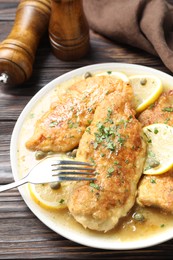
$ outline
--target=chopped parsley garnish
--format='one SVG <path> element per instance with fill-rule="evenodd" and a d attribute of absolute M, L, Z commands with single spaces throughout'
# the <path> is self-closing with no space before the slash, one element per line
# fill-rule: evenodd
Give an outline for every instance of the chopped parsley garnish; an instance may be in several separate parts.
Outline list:
<path fill-rule="evenodd" d="M 58 125 L 58 122 L 56 121 L 52 121 L 51 123 L 50 121 L 49 127 L 54 127 Z"/>
<path fill-rule="evenodd" d="M 91 164 L 95 166 L 96 164 L 93 158 L 91 156 L 90 159 Z"/>
<path fill-rule="evenodd" d="M 125 141 L 125 138 L 122 138 L 121 135 L 118 139 L 118 143 L 121 145 L 123 145 Z"/>
<path fill-rule="evenodd" d="M 150 178 L 150 183 L 155 184 L 156 182 L 155 178 L 151 177 L 153 178 Z"/>
<path fill-rule="evenodd" d="M 68 120 L 68 127 L 71 128 L 78 128 L 79 126 L 80 125 L 76 122 L 71 121 L 73 120 Z"/>
<path fill-rule="evenodd" d="M 155 105 L 153 102 L 149 107 L 149 109 L 152 109 Z"/>
<path fill-rule="evenodd" d="M 167 112 L 173 112 L 173 107 L 166 107 L 162 109 L 162 111 Z"/>
<path fill-rule="evenodd" d="M 98 145 L 97 141 L 96 143 L 95 141 L 93 145 L 95 150 L 96 148 L 97 150 Z"/>
<path fill-rule="evenodd" d="M 87 123 L 90 125 L 92 121 L 93 120 L 87 120 Z"/>
<path fill-rule="evenodd" d="M 111 141 L 109 141 L 107 145 L 107 148 L 112 151 L 114 151 L 116 147 L 115 144 Z"/>
<path fill-rule="evenodd" d="M 112 167 L 108 168 L 107 172 L 109 173 L 109 174 L 114 172 L 116 170 Z"/>
<path fill-rule="evenodd" d="M 148 166 L 143 170 L 146 171 L 148 170 L 151 169 L 151 166 Z"/>
<path fill-rule="evenodd" d="M 123 120 L 122 123 L 120 122 L 115 125 L 113 120 L 112 120 L 111 116 L 113 113 L 113 111 L 111 107 L 108 107 L 107 110 L 107 115 L 106 119 L 102 122 L 101 121 L 96 124 L 96 129 L 94 133 L 95 139 L 93 143 L 94 147 L 96 150 L 99 144 L 103 147 L 108 149 L 113 152 L 114 150 L 116 153 L 117 154 L 119 150 L 124 144 L 128 136 L 124 136 L 120 134 L 121 129 L 126 126 L 126 124 L 134 117 L 130 116 L 129 115 L 128 120 Z"/>
<path fill-rule="evenodd" d="M 94 188 L 98 190 L 102 189 L 101 188 L 99 185 L 92 182 L 90 183 L 90 187 Z"/>
<path fill-rule="evenodd" d="M 87 133 L 91 134 L 91 130 L 90 127 L 87 127 L 86 130 Z"/>
<path fill-rule="evenodd" d="M 155 157 L 155 153 L 151 151 L 148 151 L 148 156 L 151 157 Z"/>
<path fill-rule="evenodd" d="M 118 161 L 114 161 L 114 165 L 118 165 L 120 163 Z"/>
<path fill-rule="evenodd" d="M 112 116 L 112 109 L 110 108 L 108 108 L 108 112 L 107 116 L 110 117 L 111 114 Z"/>
<path fill-rule="evenodd" d="M 109 169 L 108 167 L 107 174 L 107 178 L 110 178 L 115 170 L 114 167 L 110 167 Z"/>
<path fill-rule="evenodd" d="M 161 224 L 160 226 L 161 228 L 165 227 L 165 224 Z"/>
<path fill-rule="evenodd" d="M 108 122 L 112 124 L 113 124 L 113 120 L 109 117 L 112 115 L 112 110 L 113 109 L 109 108 L 108 108 L 107 112 L 108 110 L 106 121 L 105 119 L 105 123 Z"/>
<path fill-rule="evenodd" d="M 60 204 L 64 203 L 65 200 L 63 199 L 62 198 L 59 202 Z"/>
<path fill-rule="evenodd" d="M 89 107 L 88 109 L 88 113 L 89 111 L 91 113 L 93 110 L 94 109 Z"/>
<path fill-rule="evenodd" d="M 170 121 L 170 118 L 165 118 L 167 119 L 163 122 L 166 124 Z"/>

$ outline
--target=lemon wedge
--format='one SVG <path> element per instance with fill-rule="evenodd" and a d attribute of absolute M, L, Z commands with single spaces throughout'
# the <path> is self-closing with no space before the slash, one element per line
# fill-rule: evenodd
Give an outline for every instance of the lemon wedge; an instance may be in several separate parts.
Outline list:
<path fill-rule="evenodd" d="M 111 71 L 108 71 L 104 72 L 96 74 L 96 76 L 113 76 L 117 78 L 118 79 L 124 80 L 123 81 L 128 83 L 129 81 L 128 77 L 123 73 L 121 72 Z"/>
<path fill-rule="evenodd" d="M 33 199 L 37 204 L 46 209 L 56 210 L 58 209 L 62 209 L 67 207 L 67 200 L 69 193 L 69 182 L 68 184 L 64 182 L 63 184 L 62 182 L 60 188 L 56 189 L 52 189 L 50 186 L 50 184 L 28 184 L 29 191 Z"/>
<path fill-rule="evenodd" d="M 131 85 L 133 89 L 135 97 L 136 109 L 137 112 L 140 112 L 144 110 L 150 105 L 156 101 L 162 92 L 163 90 L 162 84 L 161 80 L 157 77 L 152 75 L 135 75 L 129 77 L 129 82 Z"/>
<path fill-rule="evenodd" d="M 169 126 L 165 124 L 153 124 L 143 128 L 143 131 L 148 145 L 147 150 L 147 157 L 145 162 L 143 174 L 161 174 L 166 172 L 172 168 L 173 166 L 173 127 Z"/>

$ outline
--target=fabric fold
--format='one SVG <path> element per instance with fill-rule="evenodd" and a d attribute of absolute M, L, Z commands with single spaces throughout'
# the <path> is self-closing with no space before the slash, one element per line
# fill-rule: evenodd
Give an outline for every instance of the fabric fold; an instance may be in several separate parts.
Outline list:
<path fill-rule="evenodd" d="M 173 6 L 169 4 L 166 0 L 93 0 L 83 0 L 84 9 L 90 28 L 108 38 L 116 42 L 123 43 L 139 48 L 147 52 L 160 57 L 164 64 L 168 68 L 173 72 Z"/>

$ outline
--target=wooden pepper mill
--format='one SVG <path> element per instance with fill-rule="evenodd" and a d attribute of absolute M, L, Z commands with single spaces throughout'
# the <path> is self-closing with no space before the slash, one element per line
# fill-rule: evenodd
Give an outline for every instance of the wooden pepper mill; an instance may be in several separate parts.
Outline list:
<path fill-rule="evenodd" d="M 0 81 L 9 86 L 12 86 L 20 84 L 24 82 L 31 76 L 33 63 L 35 58 L 35 54 L 39 41 L 41 37 L 48 27 L 50 15 L 50 0 L 22 0 L 19 5 L 17 9 L 15 21 L 12 29 L 10 33 L 6 39 L 0 44 Z"/>
<path fill-rule="evenodd" d="M 87 21 L 84 14 L 82 0 L 51 0 L 51 11 L 49 27 L 49 36 L 51 45 L 54 53 L 57 58 L 68 61 L 74 60 L 78 59 L 82 57 L 87 53 L 89 45 L 89 29 Z"/>

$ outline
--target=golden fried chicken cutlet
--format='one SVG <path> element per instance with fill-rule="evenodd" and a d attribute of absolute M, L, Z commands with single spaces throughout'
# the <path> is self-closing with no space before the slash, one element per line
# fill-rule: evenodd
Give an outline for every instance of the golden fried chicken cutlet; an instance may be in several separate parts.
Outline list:
<path fill-rule="evenodd" d="M 166 173 L 159 175 L 149 175 L 151 176 L 144 175 L 139 184 L 137 202 L 142 206 L 151 206 L 157 207 L 166 212 L 173 214 L 173 169 Z M 153 105 L 153 107 L 148 109 L 141 113 L 139 119 L 144 126 L 155 123 L 165 123 L 173 127 L 173 90 L 163 93 L 157 101 Z"/>
<path fill-rule="evenodd" d="M 137 185 L 142 173 L 143 164 L 146 154 L 146 145 L 142 137 L 142 130 L 141 125 L 135 117 L 135 112 L 132 106 L 133 95 L 131 87 L 127 85 L 122 85 L 121 91 L 116 91 L 108 95 L 100 104 L 96 109 L 92 123 L 86 130 L 79 144 L 77 155 L 77 160 L 92 163 L 95 168 L 97 180 L 91 183 L 82 181 L 73 184 L 71 194 L 67 204 L 70 211 L 74 218 L 86 228 L 105 232 L 113 228 L 117 224 L 119 219 L 127 214 L 134 204 L 136 196 Z"/>
<path fill-rule="evenodd" d="M 145 126 L 156 123 L 165 123 L 171 126 L 173 126 L 173 90 L 168 91 L 170 92 L 164 92 L 156 102 L 152 104 L 149 108 L 143 111 L 138 118 L 144 127 Z"/>
<path fill-rule="evenodd" d="M 80 138 L 81 138 L 86 128 L 91 122 L 93 118 L 94 113 L 97 106 L 104 98 L 108 94 L 117 90 L 127 84 L 122 81 L 118 80 L 114 77 L 106 76 L 99 76 L 101 77 L 94 76 L 80 81 L 71 86 L 68 90 L 66 94 L 62 96 L 51 106 L 49 111 L 46 113 L 36 122 L 35 129 L 33 136 L 26 142 L 26 147 L 31 150 L 40 150 L 45 152 L 49 151 L 58 152 L 65 152 L 69 151 L 78 146 Z"/>
<path fill-rule="evenodd" d="M 143 206 L 156 207 L 168 213 L 172 213 L 173 215 L 173 170 L 171 170 L 166 173 L 159 175 L 148 175 L 144 176 L 140 182 L 138 193 L 137 201 L 139 205 Z"/>

